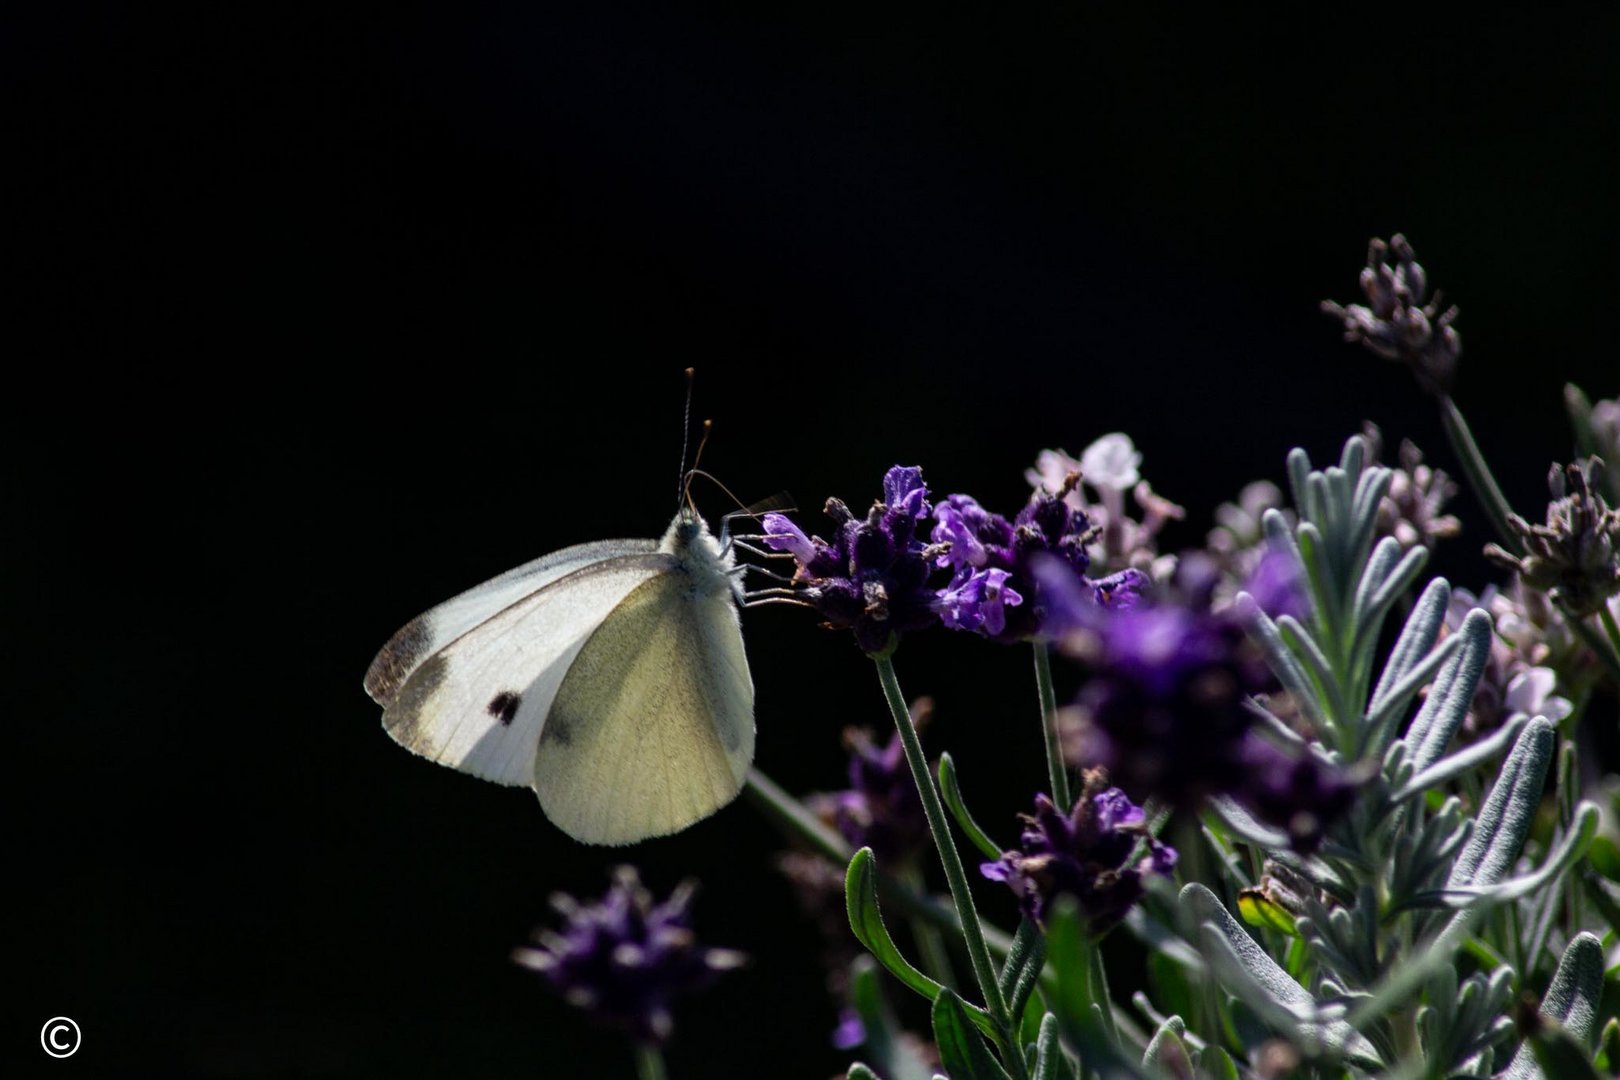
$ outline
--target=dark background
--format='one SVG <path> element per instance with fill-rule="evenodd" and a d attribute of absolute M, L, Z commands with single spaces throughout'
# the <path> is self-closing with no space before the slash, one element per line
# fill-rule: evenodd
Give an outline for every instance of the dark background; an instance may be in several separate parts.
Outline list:
<path fill-rule="evenodd" d="M 614 862 L 632 859 L 659 893 L 695 874 L 702 936 L 752 953 L 755 964 L 679 1010 L 674 1074 L 825 1077 L 838 1068 L 810 928 L 770 866 L 778 838 L 743 802 L 677 837 L 621 852 L 578 847 L 546 822 L 532 797 L 428 766 L 388 740 L 359 681 L 375 649 L 409 616 L 488 576 L 569 542 L 660 533 L 674 507 L 684 366 L 698 367 L 695 413 L 717 424 L 704 462 L 746 501 L 787 490 L 812 512 L 829 493 L 864 506 L 890 463 L 922 463 L 933 486 L 1015 509 L 1036 451 L 1130 431 L 1156 488 L 1190 510 L 1169 547 L 1200 543 L 1211 509 L 1301 444 L 1322 460 L 1368 417 L 1456 472 L 1433 410 L 1404 371 L 1344 345 L 1316 302 L 1351 298 L 1368 236 L 1406 230 L 1434 279 L 1463 307 L 1460 401 L 1515 506 L 1538 517 L 1547 462 L 1570 453 L 1559 393 L 1572 377 L 1597 396 L 1620 390 L 1611 326 L 1616 273 L 1614 16 L 1474 12 L 1460 20 L 1354 6 L 1267 18 L 1069 3 L 1011 15 L 633 10 L 617 5 L 385 5 L 35 6 L 0 35 L 7 120 L 3 250 L 10 265 L 3 602 L 11 782 L 12 983 L 19 992 L 7 1039 L 39 1075 L 628 1076 L 626 1047 L 591 1030 L 506 959 L 560 889 L 597 894 Z M 941 633 L 909 643 L 897 659 L 907 689 L 939 700 L 930 746 L 956 751 L 975 810 L 1004 836 L 1043 775 L 1027 654 Z M 843 725 L 888 723 L 873 673 L 849 642 L 790 609 L 760 609 L 744 619 L 758 689 L 759 765 L 796 792 L 839 785 Z M 1460 584 L 1484 585 L 1482 518 L 1462 499 L 1467 533 L 1436 562 Z M 61 1013 L 82 1024 L 85 1048 L 70 1062 L 43 1059 L 37 1025 Z M 1010 898 L 986 890 L 990 915 L 1008 923 Z M 711 518 L 728 507 L 717 489 L 698 489 Z"/>

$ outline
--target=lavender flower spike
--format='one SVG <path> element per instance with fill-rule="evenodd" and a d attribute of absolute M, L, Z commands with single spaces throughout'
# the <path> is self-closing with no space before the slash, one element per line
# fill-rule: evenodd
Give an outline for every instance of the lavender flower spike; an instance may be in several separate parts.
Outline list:
<path fill-rule="evenodd" d="M 874 655 L 886 653 L 896 645 L 901 634 L 937 623 L 930 581 L 939 550 L 926 544 L 921 525 L 933 515 L 919 467 L 893 466 L 883 479 L 884 500 L 874 503 L 865 518 L 857 518 L 841 500 L 829 499 L 824 510 L 835 526 L 833 541 L 808 536 L 781 513 L 765 515 L 763 542 L 775 550 L 791 553 L 799 564 L 793 579 L 802 597 L 822 615 L 828 628 L 851 629 L 861 650 Z"/>
<path fill-rule="evenodd" d="M 1143 878 L 1149 873 L 1169 874 L 1178 854 L 1147 832 L 1144 812 L 1118 789 L 1109 786 L 1104 770 L 1089 770 L 1085 776 L 1084 786 L 1070 814 L 1063 814 L 1044 793 L 1036 796 L 1034 814 L 1020 815 L 1025 823 L 1018 851 L 1005 852 L 1000 860 L 980 865 L 984 877 L 1007 884 L 1017 895 L 1022 913 L 1040 923 L 1058 895 L 1074 896 L 1088 919 L 1092 933 L 1100 934 L 1118 923 L 1144 891 Z"/>
<path fill-rule="evenodd" d="M 601 1023 L 626 1032 L 646 1044 L 661 1045 L 674 1029 L 669 1005 L 674 997 L 702 988 L 720 973 L 742 965 L 743 955 L 733 950 L 699 947 L 691 930 L 689 908 L 696 886 L 684 882 L 665 901 L 655 904 L 633 867 L 621 866 L 615 872 L 613 885 L 600 901 L 586 904 L 560 893 L 551 902 L 566 923 L 561 932 L 537 931 L 536 946 L 514 949 L 513 961 L 539 973 L 570 1003 L 585 1010 Z"/>

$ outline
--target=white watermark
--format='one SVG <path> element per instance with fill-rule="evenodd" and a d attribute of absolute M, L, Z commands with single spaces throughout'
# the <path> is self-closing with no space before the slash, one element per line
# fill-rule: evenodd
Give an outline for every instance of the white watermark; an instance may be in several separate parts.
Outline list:
<path fill-rule="evenodd" d="M 76 1022 L 70 1018 L 62 1016 L 49 1019 L 42 1028 L 40 1038 L 42 1047 L 49 1056 L 60 1059 L 72 1056 L 79 1048 L 81 1040 L 81 1032 Z"/>

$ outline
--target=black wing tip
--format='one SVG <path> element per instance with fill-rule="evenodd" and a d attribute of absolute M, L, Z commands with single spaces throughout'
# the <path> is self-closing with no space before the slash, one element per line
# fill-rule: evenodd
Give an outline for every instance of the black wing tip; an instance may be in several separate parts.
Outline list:
<path fill-rule="evenodd" d="M 427 616 L 421 616 L 408 623 L 393 635 L 378 653 L 367 670 L 363 683 L 366 692 L 378 704 L 386 708 L 392 704 L 400 688 L 419 665 L 426 654 L 431 638 Z"/>

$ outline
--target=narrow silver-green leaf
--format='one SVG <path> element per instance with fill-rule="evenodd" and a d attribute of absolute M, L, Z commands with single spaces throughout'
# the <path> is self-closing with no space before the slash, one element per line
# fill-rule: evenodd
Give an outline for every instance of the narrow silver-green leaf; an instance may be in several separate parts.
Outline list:
<path fill-rule="evenodd" d="M 1239 597 L 1237 609 L 1241 618 L 1245 619 L 1251 635 L 1259 644 L 1271 669 L 1312 721 L 1319 726 L 1326 726 L 1330 721 L 1319 690 L 1311 680 L 1295 655 L 1282 638 L 1276 625 L 1246 593 Z"/>
<path fill-rule="evenodd" d="M 1459 855 L 1448 880 L 1449 887 L 1491 885 L 1501 881 L 1510 872 L 1528 834 L 1538 805 L 1555 741 L 1553 727 L 1545 718 L 1537 717 L 1528 723 L 1516 742 L 1476 819 L 1473 834 Z"/>
<path fill-rule="evenodd" d="M 1180 900 L 1202 927 L 1207 956 L 1223 980 L 1244 1002 L 1285 1033 L 1315 1038 L 1362 1067 L 1379 1068 L 1383 1065 L 1371 1043 L 1341 1020 L 1323 1020 L 1320 1007 L 1310 993 L 1278 966 L 1241 926 L 1214 894 L 1200 884 L 1192 883 L 1183 888 Z"/>
<path fill-rule="evenodd" d="M 998 859 L 1003 853 L 977 824 L 968 811 L 962 798 L 954 761 L 949 753 L 943 753 L 939 760 L 938 770 L 941 793 L 943 800 L 967 838 L 989 859 Z"/>
<path fill-rule="evenodd" d="M 1422 771 L 1413 775 L 1392 797 L 1392 801 L 1399 802 L 1437 786 L 1495 757 L 1515 741 L 1529 719 L 1520 714 L 1485 738 L 1441 759 Z"/>
<path fill-rule="evenodd" d="M 1239 838 L 1258 847 L 1268 850 L 1289 847 L 1290 839 L 1287 833 L 1257 820 L 1239 803 L 1227 796 L 1213 796 L 1208 801 L 1208 806 L 1227 828 Z"/>
<path fill-rule="evenodd" d="M 1405 677 L 1415 664 L 1425 656 L 1433 645 L 1449 604 L 1450 588 L 1444 578 L 1435 578 L 1425 589 L 1415 603 L 1391 651 L 1369 704 L 1369 712 L 1376 712 L 1386 698 Z"/>
<path fill-rule="evenodd" d="M 1478 608 L 1468 613 L 1456 634 L 1463 642 L 1457 654 L 1443 666 L 1405 736 L 1416 770 L 1421 772 L 1441 756 L 1471 704 L 1473 693 L 1488 656 L 1491 631 L 1490 617 Z"/>
<path fill-rule="evenodd" d="M 877 1074 L 867 1066 L 862 1063 L 857 1062 L 851 1064 L 846 1073 L 846 1080 L 880 1080 Z"/>
<path fill-rule="evenodd" d="M 1020 1017 L 1038 979 L 1045 960 L 1046 941 L 1034 923 L 1026 917 L 1022 919 L 1013 940 L 1012 946 L 1000 977 L 1003 996 L 1008 1002 L 1009 1014 Z"/>
<path fill-rule="evenodd" d="M 1063 1054 L 1058 1038 L 1058 1027 L 1056 1017 L 1048 1013 L 1042 1020 L 1038 1037 L 1035 1067 L 1033 1071 L 1033 1080 L 1055 1080 L 1059 1077 Z"/>
<path fill-rule="evenodd" d="M 943 989 L 942 985 L 923 973 L 905 959 L 893 941 L 882 919 L 878 904 L 876 861 L 870 848 L 862 848 L 852 857 L 846 875 L 846 901 L 851 927 L 858 941 L 888 970 L 905 985 L 931 1001 L 935 1001 Z M 990 1016 L 977 1006 L 965 1005 L 967 1013 L 982 1030 L 994 1038 L 996 1027 Z"/>
<path fill-rule="evenodd" d="M 1144 1053 L 1142 1063 L 1145 1068 L 1153 1069 L 1174 1080 L 1193 1080 L 1193 1067 L 1189 1053 L 1181 1038 L 1185 1031 L 1185 1024 L 1179 1016 L 1170 1016 L 1157 1028 Z"/>
<path fill-rule="evenodd" d="M 1211 1044 L 1199 1052 L 1197 1064 L 1200 1073 L 1212 1080 L 1240 1080 L 1240 1074 L 1234 1061 L 1224 1049 Z"/>
<path fill-rule="evenodd" d="M 933 1031 L 941 1062 L 952 1080 L 1010 1080 L 1007 1073 L 996 1060 L 973 1024 L 961 998 L 949 989 L 942 989 L 934 1001 L 932 1012 Z"/>
<path fill-rule="evenodd" d="M 1446 663 L 1450 662 L 1462 645 L 1462 638 L 1452 635 L 1410 667 L 1397 683 L 1368 710 L 1362 729 L 1362 742 L 1369 752 L 1368 756 L 1378 757 L 1393 743 L 1398 728 L 1397 721 L 1415 694 L 1435 676 L 1436 670 Z"/>
<path fill-rule="evenodd" d="M 1094 1000 L 1091 961 L 1093 952 L 1077 906 L 1071 897 L 1060 896 L 1047 915 L 1047 974 L 1043 982 L 1043 993 L 1056 1020 L 1062 1040 L 1080 1056 L 1088 1072 L 1107 1077 L 1144 1078 L 1139 1065 L 1123 1056 L 1112 1042 Z"/>
<path fill-rule="evenodd" d="M 1589 1047 L 1596 1028 L 1598 1006 L 1603 994 L 1604 958 L 1601 942 L 1594 934 L 1583 932 L 1575 937 L 1566 949 L 1540 1008 L 1542 1014 L 1557 1021 L 1582 1050 Z M 1536 1055 L 1528 1041 L 1514 1057 L 1501 1080 L 1530 1080 L 1543 1074 L 1536 1067 Z"/>

